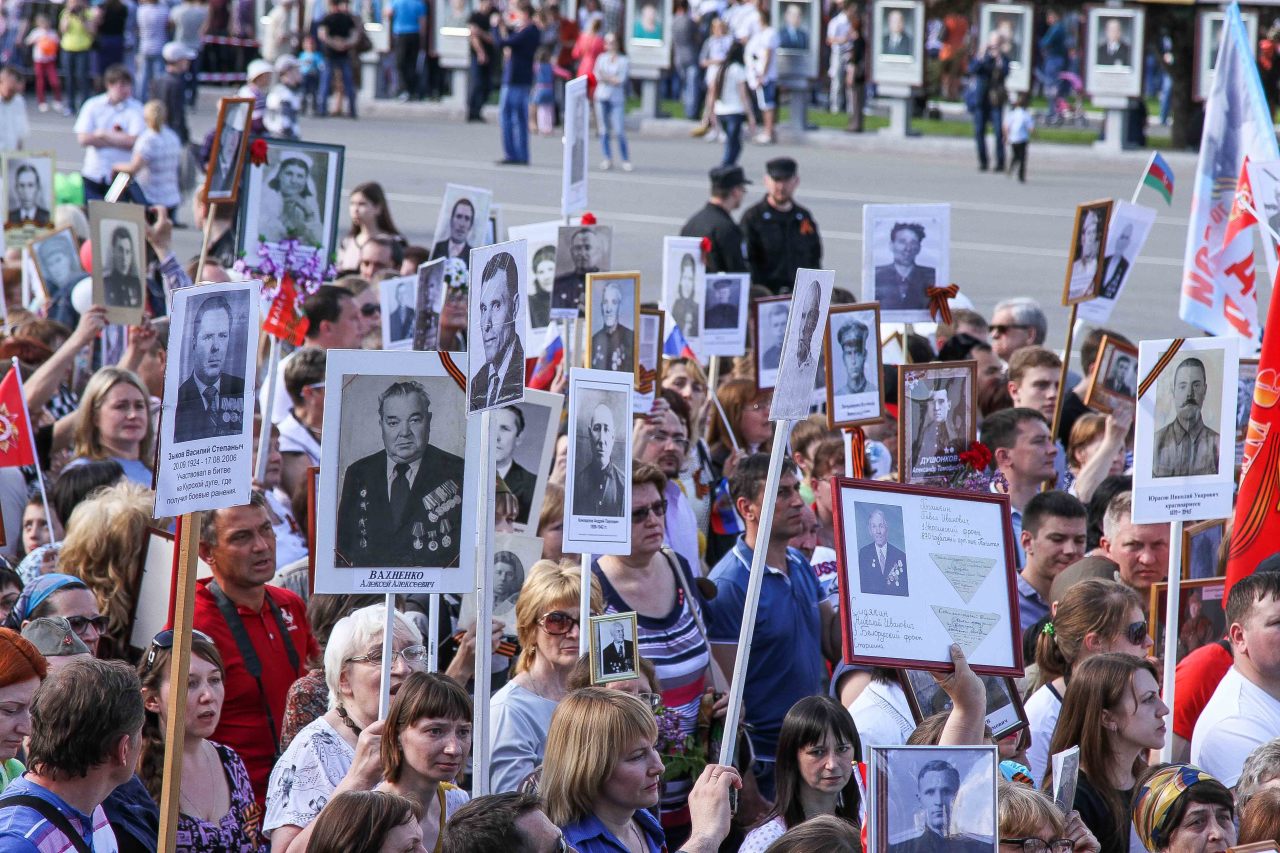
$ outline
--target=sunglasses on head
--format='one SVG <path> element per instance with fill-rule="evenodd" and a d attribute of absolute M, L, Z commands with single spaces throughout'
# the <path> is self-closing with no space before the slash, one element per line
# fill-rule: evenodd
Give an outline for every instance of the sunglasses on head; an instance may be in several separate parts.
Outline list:
<path fill-rule="evenodd" d="M 543 615 L 537 622 L 548 634 L 555 636 L 561 636 L 570 632 L 574 627 L 579 625 L 580 621 L 577 616 L 561 611 L 553 611 Z"/>
<path fill-rule="evenodd" d="M 1125 628 L 1125 634 L 1126 638 L 1131 645 L 1139 646 L 1144 645 L 1148 637 L 1148 623 L 1145 621 L 1133 622 Z"/>
<path fill-rule="evenodd" d="M 154 636 L 149 647 L 142 672 L 144 676 L 150 671 L 160 650 L 169 650 L 173 647 L 175 633 L 173 629 L 165 629 Z M 213 645 L 213 638 L 198 630 L 192 629 L 192 638 L 201 640 Z M 85 617 L 72 617 L 68 619 L 74 632 L 78 633 L 72 620 L 78 618 L 82 619 Z M 96 617 L 102 620 L 105 627 L 105 617 Z"/>

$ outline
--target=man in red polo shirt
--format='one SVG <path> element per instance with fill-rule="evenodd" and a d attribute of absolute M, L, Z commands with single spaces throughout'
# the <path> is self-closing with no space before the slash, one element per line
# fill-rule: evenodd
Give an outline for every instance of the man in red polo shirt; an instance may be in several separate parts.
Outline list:
<path fill-rule="evenodd" d="M 308 625 L 303 601 L 293 592 L 267 584 L 276 572 L 276 540 L 264 497 L 255 490 L 249 504 L 204 514 L 198 551 L 215 576 L 198 582 L 194 607 L 194 627 L 212 637 L 226 668 L 225 695 L 220 721 L 212 739 L 237 750 L 246 765 L 259 805 L 264 799 L 269 774 L 274 763 L 288 688 L 307 671 L 307 663 L 321 653 Z"/>

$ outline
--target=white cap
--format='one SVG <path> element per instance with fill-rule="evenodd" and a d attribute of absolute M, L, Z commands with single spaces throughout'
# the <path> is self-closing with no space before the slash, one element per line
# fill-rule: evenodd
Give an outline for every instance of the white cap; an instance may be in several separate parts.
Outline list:
<path fill-rule="evenodd" d="M 192 61 L 197 57 L 198 53 L 179 41 L 170 41 L 163 46 L 162 51 L 162 57 L 165 62 L 173 63 L 184 60 Z"/>
<path fill-rule="evenodd" d="M 272 63 L 261 59 L 255 59 L 249 63 L 246 76 L 247 81 L 251 82 L 262 75 L 270 75 L 274 73 L 274 69 Z"/>

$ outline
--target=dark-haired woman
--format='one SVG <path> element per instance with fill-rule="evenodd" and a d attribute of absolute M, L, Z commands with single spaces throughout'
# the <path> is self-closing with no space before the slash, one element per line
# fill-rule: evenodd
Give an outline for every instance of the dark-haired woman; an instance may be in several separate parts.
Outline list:
<path fill-rule="evenodd" d="M 749 125 L 751 134 L 755 134 L 755 120 L 751 105 L 751 97 L 747 82 L 747 74 L 744 62 L 745 50 L 742 42 L 735 41 L 730 47 L 723 63 L 718 71 L 714 87 L 714 113 L 726 138 L 721 166 L 736 165 L 742 149 L 742 134 L 744 122 Z"/>
<path fill-rule="evenodd" d="M 424 853 L 420 822 L 422 808 L 417 802 L 383 791 L 345 791 L 331 799 L 317 817 L 307 853 Z"/>
<path fill-rule="evenodd" d="M 355 270 L 359 268 L 362 247 L 371 239 L 383 235 L 400 238 L 401 234 L 392 219 L 384 190 L 378 182 L 366 182 L 358 185 L 350 192 L 348 211 L 351 225 L 348 233 L 342 238 L 339 249 L 337 266 L 338 270 Z"/>

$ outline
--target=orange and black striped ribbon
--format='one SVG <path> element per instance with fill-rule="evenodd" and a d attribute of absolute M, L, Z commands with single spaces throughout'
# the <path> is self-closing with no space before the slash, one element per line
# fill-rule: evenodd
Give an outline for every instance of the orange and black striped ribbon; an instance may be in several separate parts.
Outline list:
<path fill-rule="evenodd" d="M 1182 337 L 1173 340 L 1170 346 L 1161 356 L 1148 374 L 1141 382 L 1138 389 L 1138 398 L 1143 397 L 1154 383 L 1162 371 L 1167 368 L 1185 341 Z"/>
<path fill-rule="evenodd" d="M 439 352 L 442 364 L 447 372 L 464 392 L 466 391 L 466 377 L 453 360 L 450 353 L 443 351 Z"/>

